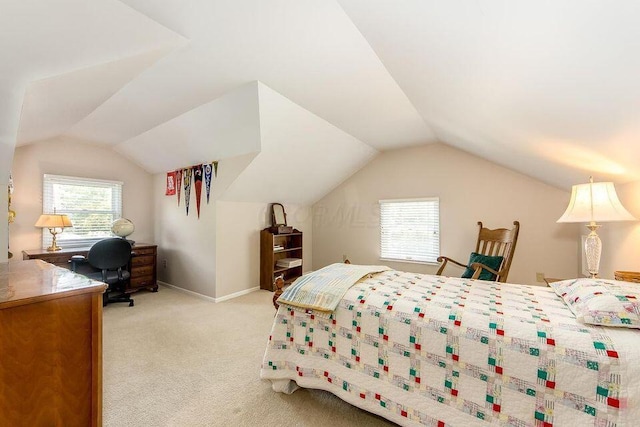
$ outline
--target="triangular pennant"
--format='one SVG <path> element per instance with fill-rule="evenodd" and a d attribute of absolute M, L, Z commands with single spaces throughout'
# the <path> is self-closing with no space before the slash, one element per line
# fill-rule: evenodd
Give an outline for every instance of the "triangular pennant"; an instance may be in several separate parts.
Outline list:
<path fill-rule="evenodd" d="M 214 173 L 215 177 L 217 177 L 218 163 L 218 161 L 214 161 L 213 164 L 214 169 Z"/>
<path fill-rule="evenodd" d="M 193 179 L 193 183 L 195 187 L 196 206 L 198 218 L 199 218 L 200 214 L 201 195 L 202 185 L 202 164 L 192 167 Z"/>
<path fill-rule="evenodd" d="M 177 172 L 173 171 L 171 172 L 167 172 L 166 183 L 166 190 L 165 195 L 175 195 L 176 193 L 175 181 L 176 177 L 176 173 Z"/>
<path fill-rule="evenodd" d="M 212 175 L 212 164 L 205 164 L 204 167 L 204 175 L 205 185 L 207 204 L 209 204 Z"/>
<path fill-rule="evenodd" d="M 176 189 L 178 205 L 179 207 L 181 193 L 182 179 L 182 171 L 183 170 L 179 169 L 175 171 L 176 175 Z"/>
<path fill-rule="evenodd" d="M 190 198 L 191 188 L 191 182 L 192 170 L 191 168 L 187 168 L 183 170 L 184 191 L 185 193 L 185 199 L 186 213 L 188 217 L 189 211 Z"/>

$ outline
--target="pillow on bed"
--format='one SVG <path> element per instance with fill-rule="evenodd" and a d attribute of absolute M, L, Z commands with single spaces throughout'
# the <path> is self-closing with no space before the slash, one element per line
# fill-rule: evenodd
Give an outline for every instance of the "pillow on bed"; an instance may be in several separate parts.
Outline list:
<path fill-rule="evenodd" d="M 501 256 L 488 256 L 472 252 L 469 261 L 468 266 L 464 272 L 461 277 L 464 278 L 470 278 L 474 275 L 475 270 L 470 267 L 472 263 L 480 263 L 494 270 L 498 271 L 501 265 L 504 258 Z M 480 280 L 486 280 L 491 281 L 495 280 L 496 276 L 483 268 L 478 278 Z"/>
<path fill-rule="evenodd" d="M 550 285 L 557 295 L 561 297 L 580 322 L 588 324 L 619 327 L 640 328 L 640 286 L 626 282 L 611 280 L 582 278 L 553 282 Z"/>

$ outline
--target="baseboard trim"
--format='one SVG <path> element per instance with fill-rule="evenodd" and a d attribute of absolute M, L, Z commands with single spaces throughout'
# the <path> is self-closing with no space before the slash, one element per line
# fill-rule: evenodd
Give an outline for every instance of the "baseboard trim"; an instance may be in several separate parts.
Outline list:
<path fill-rule="evenodd" d="M 251 293 L 260 289 L 260 287 L 258 286 L 237 292 L 217 298 L 216 298 L 186 289 L 161 281 L 156 281 L 159 285 L 168 287 L 191 295 L 196 297 L 210 301 L 216 303 L 222 302 Z"/>
<path fill-rule="evenodd" d="M 236 298 L 256 291 L 260 290 L 260 286 L 256 286 L 245 290 L 240 291 L 227 295 L 217 298 L 215 298 L 215 302 L 221 302 Z"/>

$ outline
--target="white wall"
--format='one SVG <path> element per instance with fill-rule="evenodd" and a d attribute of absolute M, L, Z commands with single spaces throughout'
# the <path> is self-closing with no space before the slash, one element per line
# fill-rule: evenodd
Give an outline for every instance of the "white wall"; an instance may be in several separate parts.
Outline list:
<path fill-rule="evenodd" d="M 216 244 L 216 296 L 221 297 L 259 286 L 260 258 L 260 230 L 270 225 L 270 203 L 254 203 L 219 201 L 216 203 L 217 221 Z M 312 260 L 312 239 L 311 208 L 288 204 L 284 204 L 288 224 L 303 232 L 303 261 L 304 271 L 311 270 Z"/>
<path fill-rule="evenodd" d="M 555 224 L 567 206 L 570 194 L 508 169 L 440 143 L 418 147 L 384 152 L 329 194 L 313 206 L 313 267 L 316 269 L 333 262 L 341 262 L 343 253 L 355 264 L 379 264 L 379 215 L 378 200 L 383 199 L 433 197 L 440 197 L 441 235 L 441 253 L 466 263 L 477 238 L 477 221 L 481 221 L 489 228 L 510 227 L 515 219 L 521 222 L 520 234 L 508 282 L 535 284 L 537 271 L 551 277 L 575 277 L 578 271 L 578 236 L 577 225 Z M 434 273 L 437 266 L 411 263 L 386 262 L 390 267 L 407 271 Z M 457 276 L 462 271 L 453 269 L 445 273 Z"/>
<path fill-rule="evenodd" d="M 44 174 L 50 174 L 123 181 L 123 216 L 130 219 L 135 224 L 136 230 L 129 238 L 142 243 L 154 243 L 154 221 L 152 175 L 109 148 L 67 138 L 60 138 L 18 147 L 15 151 L 12 169 L 15 190 L 12 199 L 12 208 L 16 213 L 16 218 L 10 229 L 10 247 L 15 257 L 21 259 L 21 250 L 41 248 L 41 230 L 33 227 L 42 211 L 42 182 Z"/>
<path fill-rule="evenodd" d="M 177 204 L 177 196 L 165 196 L 165 186 L 166 174 L 156 174 L 154 178 L 156 244 L 158 244 L 158 279 L 164 282 L 211 297 L 215 297 L 216 232 L 216 220 L 215 201 L 213 200 L 207 205 L 203 187 L 203 197 L 200 218 L 197 217 L 195 198 L 195 192 L 192 188 L 189 216 L 186 215 L 183 189 L 180 205 Z"/>
<path fill-rule="evenodd" d="M 628 222 L 606 223 L 597 231 L 602 240 L 603 246 L 599 276 L 603 278 L 614 278 L 614 271 L 640 271 L 640 221 Z M 616 186 L 616 191 L 622 204 L 631 214 L 640 220 L 640 181 Z M 584 228 L 585 234 L 589 231 Z"/>

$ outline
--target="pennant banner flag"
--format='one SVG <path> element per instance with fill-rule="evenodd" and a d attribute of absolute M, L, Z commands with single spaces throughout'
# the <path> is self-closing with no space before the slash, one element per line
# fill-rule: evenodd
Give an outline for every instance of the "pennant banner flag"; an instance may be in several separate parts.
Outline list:
<path fill-rule="evenodd" d="M 192 170 L 191 168 L 187 168 L 183 170 L 183 177 L 184 187 L 185 199 L 186 213 L 188 217 L 189 211 L 190 198 L 191 186 L 191 182 Z"/>
<path fill-rule="evenodd" d="M 207 164 L 205 165 L 204 166 L 204 178 L 205 182 L 206 196 L 207 204 L 209 204 L 212 175 L 212 164 Z"/>
<path fill-rule="evenodd" d="M 201 196 L 202 184 L 202 170 L 203 172 L 202 164 L 192 167 L 193 175 L 193 182 L 195 189 L 196 203 L 197 215 L 199 219 L 200 213 Z"/>
<path fill-rule="evenodd" d="M 214 176 L 217 177 L 218 163 L 218 161 L 214 161 L 213 163 L 214 171 Z"/>
<path fill-rule="evenodd" d="M 176 172 L 174 171 L 172 172 L 167 172 L 166 183 L 166 191 L 165 195 L 175 195 L 176 193 L 176 185 L 175 187 L 176 181 Z"/>
<path fill-rule="evenodd" d="M 182 170 L 180 169 L 175 171 L 176 177 L 176 185 L 177 197 L 178 205 L 179 207 L 181 191 L 182 179 Z"/>

